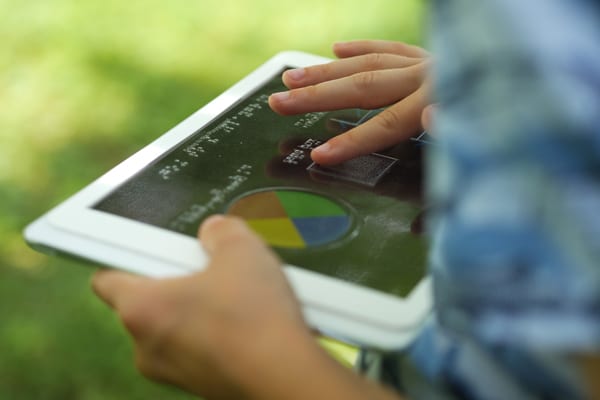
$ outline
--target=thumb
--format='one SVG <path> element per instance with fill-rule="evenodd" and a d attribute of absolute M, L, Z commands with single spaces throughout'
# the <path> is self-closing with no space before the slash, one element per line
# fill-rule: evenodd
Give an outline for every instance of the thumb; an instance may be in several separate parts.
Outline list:
<path fill-rule="evenodd" d="M 209 256 L 213 256 L 217 253 L 222 253 L 234 251 L 238 253 L 247 247 L 252 248 L 263 248 L 265 246 L 261 239 L 248 227 L 244 221 L 238 218 L 234 217 L 219 215 L 213 215 L 205 220 L 201 226 L 199 232 L 199 239 Z"/>

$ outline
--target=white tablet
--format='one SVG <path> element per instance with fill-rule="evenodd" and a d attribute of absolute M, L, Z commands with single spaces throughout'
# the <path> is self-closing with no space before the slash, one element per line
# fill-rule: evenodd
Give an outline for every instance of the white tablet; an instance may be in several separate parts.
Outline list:
<path fill-rule="evenodd" d="M 286 89 L 280 81 L 284 69 L 328 62 L 325 58 L 298 52 L 285 52 L 277 55 L 181 123 L 27 227 L 25 237 L 32 247 L 45 252 L 64 254 L 153 277 L 163 277 L 187 274 L 202 269 L 207 259 L 196 239 L 197 228 L 206 217 L 215 213 L 234 214 L 244 219 L 286 261 L 285 272 L 302 304 L 307 321 L 315 328 L 330 336 L 364 346 L 385 349 L 401 348 L 412 338 L 426 317 L 431 304 L 429 284 L 425 274 L 426 245 L 417 228 L 421 207 L 421 168 L 419 144 L 410 141 L 381 153 L 364 156 L 335 167 L 325 167 L 311 163 L 309 151 L 325 140 L 371 118 L 378 110 L 345 110 L 284 117 L 272 112 L 267 103 L 269 94 Z"/>

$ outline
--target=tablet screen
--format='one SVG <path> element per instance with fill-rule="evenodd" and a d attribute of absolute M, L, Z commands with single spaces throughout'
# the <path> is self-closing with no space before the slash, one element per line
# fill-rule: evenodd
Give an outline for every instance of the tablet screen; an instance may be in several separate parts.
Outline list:
<path fill-rule="evenodd" d="M 337 166 L 325 167 L 312 163 L 309 151 L 330 137 L 343 132 L 375 116 L 380 110 L 346 110 L 331 112 L 317 112 L 294 116 L 281 117 L 270 109 L 267 102 L 269 94 L 285 90 L 278 73 L 270 80 L 146 167 L 95 205 L 95 209 L 191 236 L 195 236 L 200 223 L 211 214 L 224 213 L 236 215 L 244 219 L 287 263 L 398 296 L 406 296 L 424 276 L 425 242 L 420 233 L 421 197 L 421 150 L 418 143 L 409 141 L 380 153 L 363 156 Z"/>

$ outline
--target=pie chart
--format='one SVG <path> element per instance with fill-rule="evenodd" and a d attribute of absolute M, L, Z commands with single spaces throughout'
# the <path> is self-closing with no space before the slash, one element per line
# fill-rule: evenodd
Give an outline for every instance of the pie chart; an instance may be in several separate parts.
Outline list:
<path fill-rule="evenodd" d="M 301 249 L 328 244 L 341 239 L 351 230 L 353 219 L 348 209 L 332 199 L 309 191 L 290 189 L 270 189 L 247 194 L 236 200 L 229 206 L 227 213 L 241 218 L 270 245 L 274 247 L 296 249 Z"/>

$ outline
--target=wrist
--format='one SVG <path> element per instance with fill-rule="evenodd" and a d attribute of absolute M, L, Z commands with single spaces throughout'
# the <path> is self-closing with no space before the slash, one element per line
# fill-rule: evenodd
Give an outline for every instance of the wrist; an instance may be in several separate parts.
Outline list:
<path fill-rule="evenodd" d="M 258 340 L 253 344 L 246 344 L 253 349 L 243 353 L 244 357 L 238 361 L 233 355 L 229 362 L 236 361 L 235 382 L 246 398 L 267 400 L 284 398 L 289 400 L 302 399 L 320 399 L 343 398 L 348 400 L 368 398 L 386 400 L 399 399 L 394 393 L 380 385 L 365 379 L 336 361 L 325 351 L 311 332 L 306 327 L 302 329 L 287 327 L 280 330 L 272 330 L 273 335 L 265 342 Z"/>
<path fill-rule="evenodd" d="M 258 399 L 269 399 L 290 398 L 290 394 L 294 392 L 294 385 L 305 382 L 304 378 L 299 379 L 310 366 L 318 363 L 322 356 L 322 350 L 308 328 L 303 325 L 283 325 L 264 327 L 259 334 L 240 335 L 238 340 L 220 342 L 224 351 L 220 352 L 219 363 L 226 370 L 226 374 L 229 378 L 247 398 Z"/>

